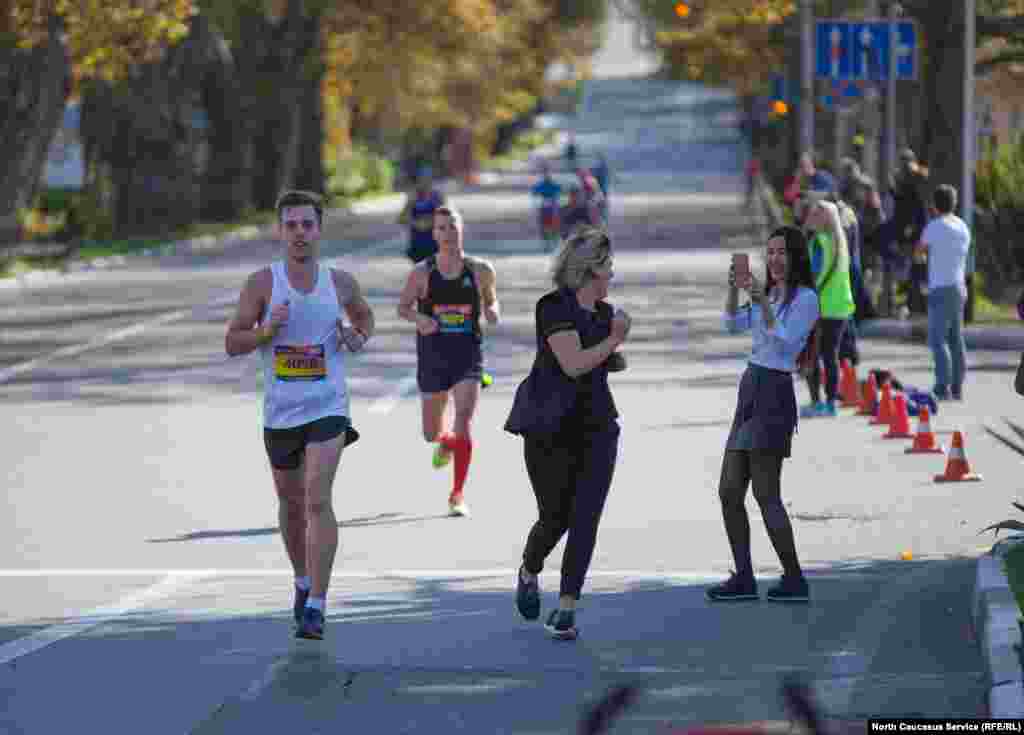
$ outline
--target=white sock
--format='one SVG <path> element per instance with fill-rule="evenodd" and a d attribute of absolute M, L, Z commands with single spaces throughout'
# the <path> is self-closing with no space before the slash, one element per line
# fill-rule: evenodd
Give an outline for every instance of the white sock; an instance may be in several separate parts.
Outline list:
<path fill-rule="evenodd" d="M 311 588 L 311 577 L 307 575 L 308 576 L 295 576 L 295 586 L 301 590 L 308 592 Z"/>
<path fill-rule="evenodd" d="M 316 597 L 310 596 L 306 602 L 306 607 L 315 609 L 323 612 L 325 608 L 325 598 L 321 597 Z"/>

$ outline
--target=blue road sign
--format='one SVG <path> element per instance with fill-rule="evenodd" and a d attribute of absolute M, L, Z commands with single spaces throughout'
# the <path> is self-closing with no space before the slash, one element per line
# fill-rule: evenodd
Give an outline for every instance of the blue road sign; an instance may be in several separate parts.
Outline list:
<path fill-rule="evenodd" d="M 815 43 L 816 49 L 816 76 L 820 78 L 845 80 L 850 78 L 852 70 L 851 35 L 851 27 L 849 22 L 819 21 L 816 25 Z"/>
<path fill-rule="evenodd" d="M 911 22 L 899 22 L 897 26 L 897 60 L 896 69 L 897 79 L 916 79 L 916 72 L 917 41 L 915 25 Z"/>
<path fill-rule="evenodd" d="M 835 80 L 849 79 L 880 82 L 888 79 L 890 62 L 890 24 L 885 20 L 843 21 L 839 20 L 819 20 L 816 39 L 817 77 Z M 897 79 L 910 80 L 917 78 L 917 33 L 913 21 L 899 21 L 896 26 Z"/>
<path fill-rule="evenodd" d="M 866 22 L 859 22 L 851 25 L 854 53 L 852 63 L 852 76 L 856 79 L 876 81 L 882 81 L 888 78 L 889 62 L 889 55 L 888 51 L 890 34 L 888 23 Z"/>

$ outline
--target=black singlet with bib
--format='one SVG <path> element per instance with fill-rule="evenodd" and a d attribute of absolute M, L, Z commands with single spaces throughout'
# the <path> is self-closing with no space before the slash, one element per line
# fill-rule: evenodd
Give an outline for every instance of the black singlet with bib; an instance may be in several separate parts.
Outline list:
<path fill-rule="evenodd" d="M 440 327 L 437 333 L 427 336 L 417 335 L 417 380 L 420 391 L 424 393 L 447 391 L 463 380 L 479 381 L 483 371 L 480 292 L 475 274 L 465 258 L 461 273 L 455 278 L 446 278 L 438 268 L 436 256 L 424 260 L 428 269 L 428 283 L 426 297 L 419 301 L 418 312 L 436 319 Z"/>

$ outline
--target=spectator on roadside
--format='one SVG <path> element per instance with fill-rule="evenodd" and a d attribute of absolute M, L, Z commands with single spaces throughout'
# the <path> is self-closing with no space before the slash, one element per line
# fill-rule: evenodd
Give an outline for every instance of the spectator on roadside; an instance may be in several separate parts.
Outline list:
<path fill-rule="evenodd" d="M 840 343 L 838 357 L 840 362 L 846 358 L 854 368 L 860 364 L 857 329 L 858 315 L 863 312 L 857 305 L 862 302 L 863 283 L 860 266 L 860 228 L 855 211 L 850 204 L 837 197 L 832 200 L 836 205 L 839 212 L 841 225 L 846 237 L 850 258 L 850 280 L 854 303 L 854 313 L 849 318 Z"/>
<path fill-rule="evenodd" d="M 763 283 L 752 272 L 738 273 L 731 266 L 724 320 L 728 331 L 752 330 L 753 346 L 748 365 L 741 378 L 733 422 L 724 453 L 719 484 L 719 495 L 724 523 L 736 570 L 728 580 L 705 590 L 710 601 L 739 601 L 759 598 L 751 557 L 750 526 L 744 500 L 751 484 L 770 539 L 783 568 L 782 582 L 767 592 L 767 600 L 783 602 L 808 602 L 809 590 L 798 559 L 792 525 L 781 497 L 781 471 L 784 460 L 790 456 L 791 441 L 798 422 L 792 374 L 797 371 L 819 313 L 819 300 L 815 291 L 805 236 L 800 229 L 788 225 L 774 230 L 766 243 L 766 277 Z M 740 308 L 738 290 L 749 292 L 750 303 Z"/>
<path fill-rule="evenodd" d="M 827 171 L 817 167 L 814 154 L 810 152 L 805 152 L 800 157 L 798 166 L 786 186 L 784 193 L 784 200 L 790 207 L 798 199 L 801 193 L 812 191 L 823 192 L 827 194 L 834 194 L 837 188 L 834 177 Z"/>
<path fill-rule="evenodd" d="M 801 417 L 836 417 L 839 379 L 838 360 L 839 347 L 849 320 L 855 309 L 850 279 L 850 254 L 837 206 L 830 201 L 820 200 L 811 204 L 804 224 L 811 234 L 809 244 L 812 268 L 819 297 L 821 317 L 818 323 L 819 359 L 824 368 L 826 382 L 825 389 L 825 401 L 821 401 L 821 386 L 818 367 L 808 371 L 807 380 L 812 402 L 801 410 Z"/>
<path fill-rule="evenodd" d="M 906 148 L 900 152 L 900 167 L 893 179 L 891 188 L 894 204 L 892 223 L 898 257 L 905 264 L 909 260 L 907 309 L 913 314 L 924 313 L 926 305 L 924 294 L 927 284 L 927 265 L 918 258 L 913 258 L 913 250 L 920 241 L 922 232 L 928 221 L 928 212 L 926 191 L 928 170 L 919 164 L 913 150 Z"/>
<path fill-rule="evenodd" d="M 928 284 L 928 338 L 935 365 L 935 382 L 933 391 L 939 400 L 962 400 L 963 383 L 966 376 L 965 343 L 962 335 L 964 307 L 966 296 L 966 263 L 971 241 L 970 231 L 962 219 L 953 213 L 957 202 L 957 190 L 949 185 L 940 185 L 934 192 L 933 201 L 937 216 L 927 224 L 921 236 L 919 251 L 927 260 Z"/>

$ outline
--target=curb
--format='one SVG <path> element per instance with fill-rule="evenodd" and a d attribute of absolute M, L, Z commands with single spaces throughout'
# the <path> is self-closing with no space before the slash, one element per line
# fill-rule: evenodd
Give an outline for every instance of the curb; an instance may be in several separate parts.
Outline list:
<path fill-rule="evenodd" d="M 995 544 L 989 552 L 978 559 L 976 582 L 972 602 L 972 622 L 988 672 L 989 690 L 989 717 L 994 718 L 1024 718 L 1024 675 L 1018 651 L 1022 643 L 1018 620 L 1021 615 L 1001 563 L 1012 541 L 1024 541 L 1024 537 L 1016 536 Z"/>
<path fill-rule="evenodd" d="M 968 349 L 1024 351 L 1024 328 L 974 327 L 967 326 L 963 331 L 964 340 Z M 927 344 L 927 323 L 886 319 L 875 319 L 859 323 L 857 336 L 873 338 L 892 339 Z"/>

